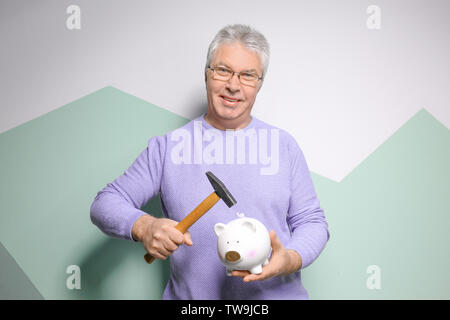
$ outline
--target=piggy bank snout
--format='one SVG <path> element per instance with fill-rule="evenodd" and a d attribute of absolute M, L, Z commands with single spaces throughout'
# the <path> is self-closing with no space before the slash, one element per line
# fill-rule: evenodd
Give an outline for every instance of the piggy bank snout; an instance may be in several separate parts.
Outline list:
<path fill-rule="evenodd" d="M 238 261 L 241 257 L 239 253 L 236 251 L 227 251 L 225 255 L 225 259 L 229 262 L 234 262 Z"/>

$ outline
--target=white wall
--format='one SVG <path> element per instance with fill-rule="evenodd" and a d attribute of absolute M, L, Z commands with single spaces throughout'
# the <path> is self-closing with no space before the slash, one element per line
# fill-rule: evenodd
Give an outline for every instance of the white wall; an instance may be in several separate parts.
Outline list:
<path fill-rule="evenodd" d="M 332 1 L 216 1 L 115 1 L 107 0 L 85 1 L 23 1 L 3 0 L 0 4 L 0 88 L 1 92 L 0 133 L 15 127 L 105 86 L 110 85 L 188 118 L 193 118 L 205 110 L 203 71 L 208 45 L 217 31 L 228 23 L 247 23 L 263 32 L 271 44 L 272 54 L 268 75 L 254 107 L 256 117 L 287 130 L 296 137 L 304 152 L 311 171 L 339 182 L 420 109 L 424 108 L 450 129 L 450 52 L 449 21 L 450 2 L 417 0 L 401 1 Z M 78 5 L 81 10 L 81 29 L 68 30 L 66 9 L 72 4 Z M 366 11 L 373 4 L 380 9 L 380 29 L 368 29 L 367 22 L 373 14 Z M 180 77 L 180 69 L 187 75 Z"/>

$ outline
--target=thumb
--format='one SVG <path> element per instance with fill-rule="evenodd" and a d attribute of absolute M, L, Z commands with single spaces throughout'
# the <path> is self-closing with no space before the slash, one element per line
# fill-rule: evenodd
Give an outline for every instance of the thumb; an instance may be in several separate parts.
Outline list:
<path fill-rule="evenodd" d="M 189 246 L 192 246 L 193 244 L 191 237 L 191 235 L 189 231 L 186 231 L 184 234 L 184 243 Z"/>
<path fill-rule="evenodd" d="M 283 248 L 283 245 L 276 234 L 274 230 L 271 230 L 269 234 L 271 242 L 272 250 L 275 251 L 276 251 Z"/>

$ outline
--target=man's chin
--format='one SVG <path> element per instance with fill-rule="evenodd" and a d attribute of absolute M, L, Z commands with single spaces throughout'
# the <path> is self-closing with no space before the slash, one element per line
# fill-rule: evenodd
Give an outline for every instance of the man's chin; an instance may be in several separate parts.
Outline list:
<path fill-rule="evenodd" d="M 233 107 L 233 108 L 225 106 L 224 106 L 215 112 L 218 118 L 222 119 L 223 120 L 235 120 L 239 118 L 242 114 L 243 112 L 237 108 Z"/>

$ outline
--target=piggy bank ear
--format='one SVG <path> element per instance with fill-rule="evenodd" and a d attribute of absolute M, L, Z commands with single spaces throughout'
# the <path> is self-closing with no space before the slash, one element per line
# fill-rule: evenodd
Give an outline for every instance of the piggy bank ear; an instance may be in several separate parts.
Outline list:
<path fill-rule="evenodd" d="M 221 223 L 217 223 L 214 227 L 214 230 L 217 236 L 218 236 L 223 232 L 225 228 L 225 224 Z"/>
<path fill-rule="evenodd" d="M 256 232 L 256 225 L 251 221 L 246 220 L 242 222 L 242 226 L 253 232 Z"/>

